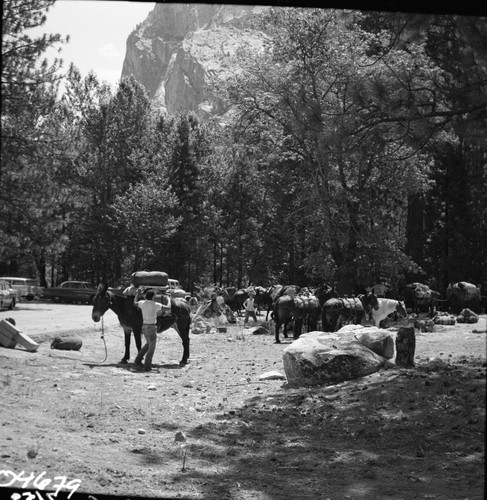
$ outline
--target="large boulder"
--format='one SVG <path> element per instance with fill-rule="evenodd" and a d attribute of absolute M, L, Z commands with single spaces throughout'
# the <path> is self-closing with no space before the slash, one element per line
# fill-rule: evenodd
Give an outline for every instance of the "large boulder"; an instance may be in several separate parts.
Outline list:
<path fill-rule="evenodd" d="M 345 333 L 349 339 L 350 334 L 353 334 L 353 339 L 371 350 L 378 355 L 387 359 L 391 359 L 394 355 L 394 340 L 391 334 L 386 330 L 373 326 L 351 325 L 346 325 L 337 332 L 342 337 Z"/>
<path fill-rule="evenodd" d="M 377 354 L 353 338 L 353 332 L 342 335 L 338 333 L 329 333 L 316 331 L 304 334 L 283 351 L 284 368 L 289 386 L 310 386 L 334 384 L 368 375 L 377 372 L 380 368 L 394 366 L 387 359 Z"/>

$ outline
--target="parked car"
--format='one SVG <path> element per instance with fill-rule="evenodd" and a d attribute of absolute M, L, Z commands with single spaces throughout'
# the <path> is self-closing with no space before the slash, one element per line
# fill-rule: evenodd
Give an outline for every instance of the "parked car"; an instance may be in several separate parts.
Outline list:
<path fill-rule="evenodd" d="M 67 303 L 83 302 L 84 303 L 91 304 L 97 292 L 97 288 L 91 283 L 83 281 L 68 281 L 61 283 L 58 287 L 46 288 L 44 290 L 44 298 L 46 298 L 56 302 L 63 301 Z"/>
<path fill-rule="evenodd" d="M 11 310 L 13 310 L 16 304 L 16 294 L 15 290 L 11 288 L 9 283 L 5 280 L 0 280 L 0 309 L 5 308 Z"/>
<path fill-rule="evenodd" d="M 35 298 L 41 297 L 43 293 L 43 289 L 37 280 L 29 278 L 13 277 L 0 277 L 0 280 L 4 280 L 8 282 L 11 288 L 15 290 L 17 294 L 17 301 L 24 299 L 31 301 Z"/>
<path fill-rule="evenodd" d="M 168 293 L 174 298 L 186 298 L 186 297 L 191 295 L 191 294 L 185 291 L 181 286 L 178 280 L 169 278 L 168 281 Z"/>

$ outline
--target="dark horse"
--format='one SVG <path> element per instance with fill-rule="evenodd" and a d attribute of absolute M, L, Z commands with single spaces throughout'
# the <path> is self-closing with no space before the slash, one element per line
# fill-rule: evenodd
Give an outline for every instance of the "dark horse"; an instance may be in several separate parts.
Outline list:
<path fill-rule="evenodd" d="M 318 299 L 313 295 L 300 295 L 296 296 L 285 294 L 278 297 L 275 302 L 272 317 L 275 323 L 275 342 L 280 344 L 280 329 L 283 325 L 283 333 L 285 338 L 288 337 L 287 332 L 290 321 L 294 320 L 293 338 L 298 339 L 301 334 L 303 325 L 305 325 L 308 332 L 317 329 L 317 325 L 321 310 Z"/>
<path fill-rule="evenodd" d="M 378 298 L 373 291 L 362 294 L 357 297 L 347 298 L 332 298 L 325 302 L 323 309 L 323 322 L 322 327 L 324 331 L 330 332 L 334 332 L 338 330 L 343 326 L 347 324 L 360 324 L 365 317 L 371 313 L 372 309 L 377 309 L 379 306 Z"/>
<path fill-rule="evenodd" d="M 242 289 L 236 290 L 234 294 L 230 298 L 227 303 L 232 311 L 236 312 L 239 317 L 242 311 L 243 305 L 249 296 L 249 292 L 250 288 L 248 289 Z"/>
<path fill-rule="evenodd" d="M 134 297 L 121 294 L 109 289 L 107 284 L 100 284 L 93 300 L 92 318 L 94 322 L 99 322 L 102 317 L 109 308 L 117 315 L 124 332 L 125 338 L 125 354 L 120 363 L 127 363 L 130 358 L 130 340 L 132 330 L 138 352 L 141 348 L 142 315 L 140 310 L 133 305 Z M 189 336 L 191 319 L 189 306 L 184 299 L 175 299 L 171 298 L 171 315 L 167 316 L 158 316 L 157 331 L 162 332 L 172 327 L 178 332 L 183 344 L 183 356 L 179 365 L 184 365 L 188 363 L 190 341 Z"/>
<path fill-rule="evenodd" d="M 328 283 L 324 283 L 315 289 L 313 293 L 318 298 L 322 315 L 322 329 L 324 330 L 326 322 L 325 312 L 324 305 L 329 299 L 334 298 L 338 298 L 338 293 L 336 290 L 336 288 Z"/>
<path fill-rule="evenodd" d="M 427 309 L 431 318 L 435 316 L 437 302 L 442 302 L 440 298 L 439 292 L 432 290 L 426 285 L 417 282 L 406 285 L 404 292 L 404 299 L 406 306 L 412 309 L 413 312 L 418 316 L 422 309 Z"/>
<path fill-rule="evenodd" d="M 255 299 L 255 303 L 260 314 L 260 310 L 265 309 L 266 311 L 266 316 L 265 320 L 267 321 L 270 312 L 272 312 L 273 303 L 273 299 L 271 295 L 271 291 L 273 290 L 273 286 L 267 289 L 260 286 L 256 286 L 255 289 L 256 294 Z"/>

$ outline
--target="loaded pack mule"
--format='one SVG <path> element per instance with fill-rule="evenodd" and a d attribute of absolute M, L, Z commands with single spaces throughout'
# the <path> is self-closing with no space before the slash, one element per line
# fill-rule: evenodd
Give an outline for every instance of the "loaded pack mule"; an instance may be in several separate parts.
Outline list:
<path fill-rule="evenodd" d="M 477 314 L 481 314 L 481 301 L 482 297 L 480 292 L 480 288 L 473 284 L 468 282 L 463 281 L 456 283 L 450 282 L 447 289 L 447 298 L 450 312 L 456 314 L 460 313 L 464 309 L 468 308 Z"/>
<path fill-rule="evenodd" d="M 440 293 L 429 288 L 429 286 L 416 282 L 406 285 L 404 292 L 404 300 L 406 307 L 409 307 L 418 316 L 422 310 L 427 310 L 432 319 L 436 313 L 437 302 L 442 302 Z"/>
<path fill-rule="evenodd" d="M 266 310 L 266 316 L 265 321 L 267 321 L 269 315 L 272 311 L 273 300 L 270 294 L 270 288 L 266 289 L 266 288 L 259 286 L 255 286 L 255 304 L 257 307 L 257 314 L 260 314 L 262 310 Z"/>
<path fill-rule="evenodd" d="M 320 315 L 321 309 L 318 298 L 314 295 L 305 293 L 295 296 L 293 292 L 288 290 L 289 292 L 276 298 L 274 306 L 272 317 L 275 323 L 275 343 L 280 343 L 280 329 L 283 325 L 283 333 L 285 338 L 288 337 L 287 332 L 289 324 L 293 319 L 294 323 L 293 339 L 298 339 L 301 334 L 303 325 L 304 325 L 307 331 L 313 331 L 317 329 L 318 322 Z"/>
<path fill-rule="evenodd" d="M 327 300 L 323 306 L 322 321 L 322 329 L 327 332 L 336 332 L 342 327 L 348 324 L 359 324 L 375 310 L 379 307 L 379 300 L 373 291 L 350 298 L 346 297 L 340 298 L 335 297 Z"/>
<path fill-rule="evenodd" d="M 134 297 L 123 295 L 120 291 L 113 289 L 109 289 L 108 284 L 100 284 L 93 300 L 92 318 L 94 322 L 99 322 L 104 314 L 110 309 L 117 315 L 120 323 L 124 331 L 125 343 L 125 353 L 120 363 L 128 363 L 130 356 L 130 349 L 131 333 L 133 332 L 137 350 L 140 351 L 141 347 L 142 315 L 140 309 L 134 306 Z M 171 314 L 167 316 L 159 316 L 157 320 L 157 332 L 159 333 L 172 327 L 176 330 L 182 340 L 183 348 L 183 355 L 179 365 L 187 365 L 190 354 L 190 326 L 191 322 L 190 307 L 184 299 L 171 298 Z"/>

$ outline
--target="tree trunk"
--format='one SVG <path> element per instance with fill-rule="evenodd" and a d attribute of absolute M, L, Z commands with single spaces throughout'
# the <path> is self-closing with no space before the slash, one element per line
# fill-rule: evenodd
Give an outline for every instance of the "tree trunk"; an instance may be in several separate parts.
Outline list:
<path fill-rule="evenodd" d="M 414 367 L 415 341 L 415 332 L 414 327 L 401 327 L 398 331 L 396 339 L 396 365 L 402 367 L 406 368 L 410 368 Z"/>
<path fill-rule="evenodd" d="M 43 287 L 47 287 L 46 270 L 46 264 L 45 253 L 43 249 L 39 258 L 40 259 L 36 259 L 36 265 L 40 280 L 40 286 Z"/>
<path fill-rule="evenodd" d="M 424 228 L 424 215 L 425 209 L 423 201 L 419 195 L 415 195 L 408 198 L 408 206 L 406 230 L 406 254 L 416 263 L 423 266 L 424 260 L 424 254 L 423 256 L 425 239 Z"/>

